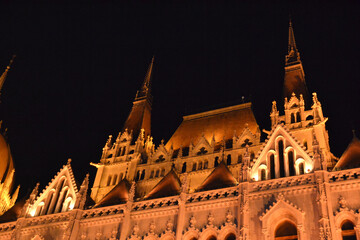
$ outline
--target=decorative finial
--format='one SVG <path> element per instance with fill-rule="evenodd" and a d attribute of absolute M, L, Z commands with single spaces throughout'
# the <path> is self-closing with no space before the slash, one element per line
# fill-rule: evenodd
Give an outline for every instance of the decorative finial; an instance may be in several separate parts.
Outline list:
<path fill-rule="evenodd" d="M 68 166 L 71 162 L 73 160 L 70 158 L 68 158 L 67 163 Z"/>

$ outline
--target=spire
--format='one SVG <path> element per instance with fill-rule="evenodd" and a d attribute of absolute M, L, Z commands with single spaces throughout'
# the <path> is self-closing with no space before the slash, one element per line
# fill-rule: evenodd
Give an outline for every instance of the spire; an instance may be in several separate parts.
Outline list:
<path fill-rule="evenodd" d="M 284 97 L 287 97 L 289 99 L 292 97 L 293 93 L 298 97 L 302 94 L 307 103 L 309 96 L 305 81 L 305 75 L 300 57 L 300 54 L 296 46 L 293 25 L 290 18 L 289 24 L 288 47 L 288 52 L 285 58 L 285 66 L 284 89 Z"/>
<path fill-rule="evenodd" d="M 291 19 L 290 18 L 289 23 L 288 48 L 288 53 L 286 57 L 286 65 L 290 65 L 294 63 L 300 63 L 300 54 L 297 49 L 295 39 L 294 32 Z"/>
<path fill-rule="evenodd" d="M 144 81 L 141 88 L 137 93 L 135 99 L 136 100 L 140 100 L 144 98 L 149 97 L 151 98 L 151 79 L 153 66 L 154 60 L 154 56 L 153 56 L 150 64 L 148 68 L 148 70 L 145 76 Z"/>
<path fill-rule="evenodd" d="M 8 65 L 3 73 L 0 78 L 0 91 L 1 91 L 6 78 L 9 70 L 10 70 L 10 68 L 16 56 L 17 55 L 13 55 Z"/>
<path fill-rule="evenodd" d="M 124 125 L 123 130 L 127 129 L 133 132 L 133 140 L 135 141 L 138 137 L 140 133 L 141 129 L 144 129 L 145 135 L 146 136 L 151 134 L 151 105 L 152 101 L 151 90 L 151 80 L 152 72 L 154 61 L 154 57 L 153 57 L 149 66 L 143 83 L 141 89 L 137 93 L 130 113 Z"/>

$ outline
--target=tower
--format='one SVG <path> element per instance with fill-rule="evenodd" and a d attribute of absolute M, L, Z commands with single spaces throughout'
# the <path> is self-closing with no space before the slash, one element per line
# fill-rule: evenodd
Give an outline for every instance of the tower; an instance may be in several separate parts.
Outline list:
<path fill-rule="evenodd" d="M 313 149 L 314 136 L 317 140 L 319 145 L 319 152 L 323 157 L 329 169 L 333 167 L 335 158 L 330 151 L 329 139 L 326 127 L 327 118 L 323 116 L 322 107 L 315 91 L 312 95 L 312 106 L 310 107 L 310 95 L 306 87 L 305 76 L 299 52 L 296 45 L 293 26 L 291 20 L 289 24 L 288 48 L 288 52 L 285 57 L 285 70 L 283 90 L 284 98 L 284 115 L 280 116 L 275 100 L 273 103 L 270 115 L 272 128 L 276 127 L 278 123 L 283 123 L 289 130 L 301 143 L 306 150 L 310 150 Z"/>
<path fill-rule="evenodd" d="M 153 57 L 149 66 L 142 85 L 139 91 L 137 91 L 132 108 L 122 129 L 114 142 L 111 134 L 103 149 L 102 156 L 99 164 L 90 163 L 97 168 L 97 171 L 91 194 L 91 198 L 97 202 L 101 200 L 111 189 L 123 179 L 125 178 L 131 181 L 136 177 L 135 175 L 137 164 L 146 163 L 147 159 L 147 152 L 152 150 L 151 144 L 152 142 L 152 138 L 150 138 L 151 130 L 151 106 L 152 102 L 151 89 L 151 80 L 154 61 L 154 57 Z M 147 136 L 147 140 L 145 143 L 145 136 Z"/>

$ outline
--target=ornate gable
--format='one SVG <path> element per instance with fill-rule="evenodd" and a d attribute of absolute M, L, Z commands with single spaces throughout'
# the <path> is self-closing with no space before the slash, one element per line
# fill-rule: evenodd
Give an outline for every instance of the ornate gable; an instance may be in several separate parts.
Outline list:
<path fill-rule="evenodd" d="M 258 137 L 253 133 L 251 131 L 248 126 L 247 124 L 246 126 L 238 138 L 234 136 L 234 147 L 237 148 L 245 147 L 247 145 L 251 146 L 252 145 L 257 144 L 260 142 L 260 138 Z"/>
<path fill-rule="evenodd" d="M 205 153 L 209 153 L 213 152 L 213 146 L 215 142 L 214 137 L 212 138 L 211 145 L 209 142 L 205 137 L 204 133 L 203 133 L 196 145 L 193 147 L 192 151 L 192 155 L 200 155 Z"/>
<path fill-rule="evenodd" d="M 164 145 L 164 140 L 162 140 L 161 143 L 155 151 L 155 152 L 152 156 L 152 158 L 153 162 L 157 163 L 162 162 L 166 160 L 169 160 L 172 155 L 172 147 L 168 152 Z"/>
<path fill-rule="evenodd" d="M 302 174 L 311 172 L 313 170 L 314 164 L 309 152 L 305 150 L 305 148 L 286 128 L 283 124 L 278 124 L 271 132 L 259 152 L 254 165 L 251 170 L 251 178 L 254 180 L 262 180 Z"/>
<path fill-rule="evenodd" d="M 76 201 L 76 196 L 78 191 L 72 169 L 70 164 L 72 159 L 69 159 L 66 165 L 63 166 L 60 170 L 49 183 L 42 193 L 38 196 L 33 205 L 29 208 L 29 212 L 30 216 L 34 216 L 45 215 L 56 213 L 63 212 L 73 209 Z"/>

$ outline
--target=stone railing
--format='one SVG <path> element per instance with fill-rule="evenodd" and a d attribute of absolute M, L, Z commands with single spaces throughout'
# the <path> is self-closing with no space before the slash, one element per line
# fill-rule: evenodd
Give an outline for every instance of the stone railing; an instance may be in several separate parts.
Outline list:
<path fill-rule="evenodd" d="M 212 200 L 217 199 L 225 198 L 234 197 L 238 196 L 239 192 L 238 193 L 238 188 L 236 185 L 235 187 L 231 187 L 227 188 L 213 190 L 188 194 L 186 201 L 186 203 L 192 203 L 196 202 Z"/>
<path fill-rule="evenodd" d="M 251 193 L 252 192 L 264 191 L 273 189 L 286 188 L 296 186 L 300 186 L 304 185 L 313 184 L 315 183 L 314 179 L 314 175 L 314 173 L 307 174 L 295 176 L 280 178 L 269 180 L 251 183 L 252 187 Z"/>
<path fill-rule="evenodd" d="M 360 168 L 356 168 L 354 169 L 350 169 L 338 171 L 333 172 L 329 172 L 328 178 L 330 183 L 343 181 L 348 180 L 360 179 Z"/>
<path fill-rule="evenodd" d="M 177 196 L 173 196 L 171 197 L 161 198 L 136 202 L 133 204 L 132 211 L 139 211 L 143 210 L 152 209 L 170 206 L 177 206 L 178 204 L 179 197 Z"/>
<path fill-rule="evenodd" d="M 110 216 L 108 215 L 123 214 L 124 212 L 125 204 L 120 204 L 122 205 L 115 205 L 107 207 L 91 209 L 85 210 L 82 215 L 82 219 L 93 218 L 97 217 Z"/>

